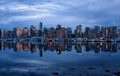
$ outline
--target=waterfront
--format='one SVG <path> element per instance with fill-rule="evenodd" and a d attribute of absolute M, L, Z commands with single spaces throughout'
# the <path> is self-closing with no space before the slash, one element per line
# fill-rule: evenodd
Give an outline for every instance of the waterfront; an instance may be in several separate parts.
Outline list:
<path fill-rule="evenodd" d="M 119 23 L 120 17 L 120 0 L 67 0 L 69 1 L 63 0 L 0 0 L 0 76 L 120 76 L 120 21 Z"/>
<path fill-rule="evenodd" d="M 48 41 L 56 41 L 54 42 L 58 41 L 61 42 L 59 41 L 70 42 L 82 42 L 86 41 L 93 42 L 110 42 L 112 41 L 117 42 L 115 41 L 119 42 L 120 40 L 120 29 L 116 26 L 102 27 L 98 26 L 94 26 L 94 28 L 90 27 L 85 27 L 84 32 L 82 29 L 82 25 L 77 25 L 75 30 L 71 30 L 73 29 L 70 27 L 61 27 L 63 26 L 59 24 L 55 27 L 57 28 L 52 27 L 48 28 L 49 27 L 44 27 L 43 29 L 43 23 L 41 22 L 40 21 L 39 28 L 37 28 L 34 26 L 32 24 L 30 28 L 26 27 L 23 28 L 15 27 L 14 28 L 9 30 L 1 29 L 0 30 L 0 40 L 11 41 L 17 41 L 21 40 L 30 41 L 43 42 L 41 43 Z"/>
<path fill-rule="evenodd" d="M 120 60 L 119 62 L 120 54 L 120 43 L 108 42 L 109 43 L 97 42 L 89 42 L 67 43 L 57 42 L 55 43 L 51 42 L 47 42 L 43 44 L 36 43 L 18 42 L 14 42 L 0 41 L 0 62 L 1 60 L 0 69 L 0 75 L 6 76 L 10 75 L 15 76 L 20 76 L 24 75 L 29 76 L 52 76 L 56 75 L 54 76 L 116 76 L 119 74 L 120 70 Z"/>
<path fill-rule="evenodd" d="M 0 57 L 1 55 L 0 62 L 1 60 L 0 69 L 0 75 L 6 76 L 10 75 L 15 76 L 44 76 L 51 76 L 55 75 L 60 76 L 112 76 L 116 75 L 119 76 L 120 74 L 120 60 L 119 62 L 120 54 L 120 42 L 120 29 L 115 26 L 102 27 L 98 26 L 90 27 L 85 27 L 85 31 L 82 30 L 82 25 L 77 25 L 75 31 L 74 29 L 73 31 L 71 27 L 62 27 L 62 25 L 58 24 L 55 28 L 53 27 L 49 27 L 51 28 L 45 27 L 43 29 L 43 25 L 41 21 L 38 28 L 34 27 L 32 24 L 30 28 L 26 27 L 21 28 L 17 27 L 15 27 L 12 29 L 7 30 L 3 29 L 0 29 Z"/>

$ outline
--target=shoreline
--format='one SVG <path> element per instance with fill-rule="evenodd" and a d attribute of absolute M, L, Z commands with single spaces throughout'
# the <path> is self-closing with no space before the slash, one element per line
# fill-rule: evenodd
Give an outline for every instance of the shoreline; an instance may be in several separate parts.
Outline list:
<path fill-rule="evenodd" d="M 107 39 L 103 40 L 97 39 L 91 39 L 87 40 L 89 39 L 86 39 L 82 38 L 84 39 L 73 38 L 69 39 L 59 38 L 50 38 L 44 39 L 41 37 L 35 37 L 31 38 L 12 38 L 0 39 L 0 41 L 20 41 L 33 42 L 120 42 L 120 40 L 114 39 L 116 40 L 112 39 Z"/>

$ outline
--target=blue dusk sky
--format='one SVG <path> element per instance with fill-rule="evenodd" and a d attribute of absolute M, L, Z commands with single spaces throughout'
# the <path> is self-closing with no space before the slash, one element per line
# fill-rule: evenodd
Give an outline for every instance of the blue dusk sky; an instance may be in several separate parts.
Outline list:
<path fill-rule="evenodd" d="M 25 27 L 25 26 L 29 27 L 31 25 L 36 25 L 34 26 L 38 27 L 40 21 L 43 22 L 43 23 L 45 27 L 56 27 L 57 24 L 60 24 L 65 27 L 71 26 L 73 28 L 80 24 L 83 25 L 83 28 L 87 26 L 88 26 L 92 27 L 96 25 L 105 26 L 109 26 L 114 25 L 119 26 L 120 24 L 119 19 L 120 21 L 120 0 L 0 0 L 0 28 L 12 28 L 17 26 L 20 27 Z"/>

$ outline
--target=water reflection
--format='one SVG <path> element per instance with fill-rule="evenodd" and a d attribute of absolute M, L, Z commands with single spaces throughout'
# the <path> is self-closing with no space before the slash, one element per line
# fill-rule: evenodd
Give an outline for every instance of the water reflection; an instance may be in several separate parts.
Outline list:
<path fill-rule="evenodd" d="M 91 42 L 85 42 L 79 43 L 81 42 L 77 43 L 66 43 L 58 42 L 60 43 L 47 42 L 43 44 L 35 43 L 28 43 L 24 41 L 18 42 L 8 42 L 0 41 L 0 51 L 8 49 L 12 50 L 16 52 L 21 51 L 27 52 L 30 51 L 31 53 L 35 53 L 33 52 L 39 51 L 40 53 L 40 57 L 44 56 L 43 55 L 43 51 L 56 51 L 57 54 L 60 54 L 64 51 L 72 51 L 73 49 L 77 52 L 76 53 L 82 54 L 83 50 L 84 48 L 86 53 L 87 52 L 94 51 L 94 53 L 107 52 L 117 52 L 118 49 L 120 49 L 120 44 L 118 43 L 114 43 L 108 42 L 110 43 Z"/>

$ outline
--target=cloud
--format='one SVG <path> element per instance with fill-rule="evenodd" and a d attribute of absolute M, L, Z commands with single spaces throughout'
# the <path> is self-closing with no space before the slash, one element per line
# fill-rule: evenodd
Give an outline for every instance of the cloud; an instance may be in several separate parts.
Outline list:
<path fill-rule="evenodd" d="M 0 18 L 0 23 L 6 24 L 6 22 L 9 23 L 15 22 L 19 24 L 19 21 L 23 21 L 23 24 L 25 20 L 33 21 L 37 21 L 41 20 L 44 21 L 49 24 L 50 23 L 51 25 L 51 23 L 55 24 L 59 23 L 68 25 L 72 25 L 78 23 L 87 24 L 85 25 L 92 24 L 97 24 L 106 25 L 106 24 L 110 25 L 114 24 L 119 25 L 119 21 L 120 17 L 119 18 L 120 12 L 120 8 L 119 10 L 120 5 L 120 1 L 118 0 L 110 0 L 112 1 L 106 0 L 101 0 L 103 1 L 95 0 L 68 0 L 70 1 L 61 0 L 57 1 L 55 0 L 49 1 L 51 0 L 46 0 L 38 1 L 39 0 L 32 1 L 34 0 L 27 1 L 29 0 L 23 1 L 18 1 L 12 2 L 9 0 L 3 0 L 5 1 L 0 1 L 0 16 L 3 18 Z"/>
<path fill-rule="evenodd" d="M 22 21 L 34 19 L 38 19 L 43 18 L 47 16 L 47 17 L 51 16 L 55 16 L 54 15 L 47 13 L 49 14 L 45 13 L 45 15 L 43 12 L 42 14 L 38 15 L 40 14 L 31 15 L 27 15 L 19 16 L 13 16 L 9 18 L 2 21 L 4 23 L 5 23 L 7 22 L 5 21 L 10 22 Z"/>
<path fill-rule="evenodd" d="M 31 5 L 18 3 L 14 2 L 16 3 L 12 2 L 14 3 L 8 4 L 0 5 L 1 14 L 2 18 L 0 21 L 2 23 L 10 22 L 21 21 L 27 20 L 40 19 L 44 17 L 48 17 L 55 16 L 56 11 L 64 10 L 66 8 L 62 6 L 57 4 L 51 3 L 44 3 Z"/>

